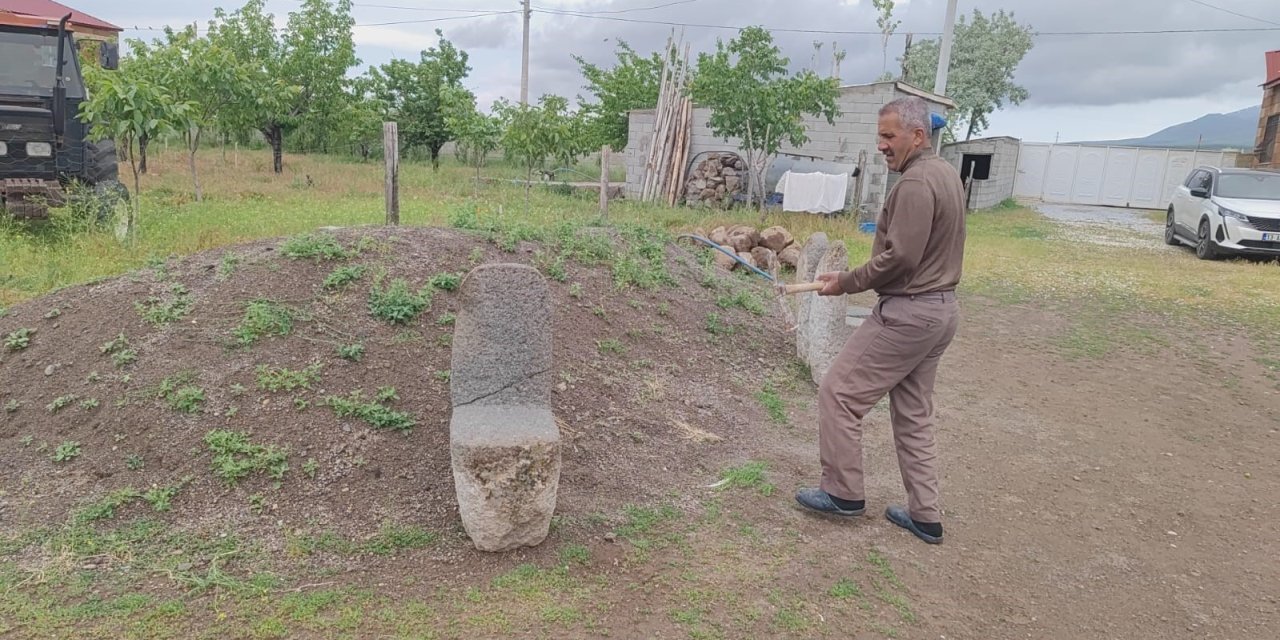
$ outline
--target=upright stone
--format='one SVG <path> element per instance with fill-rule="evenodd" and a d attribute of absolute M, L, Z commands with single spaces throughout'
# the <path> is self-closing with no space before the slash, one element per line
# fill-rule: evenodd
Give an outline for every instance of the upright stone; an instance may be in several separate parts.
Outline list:
<path fill-rule="evenodd" d="M 461 520 L 475 547 L 483 551 L 503 551 L 540 544 L 547 535 L 556 504 L 561 458 L 559 431 L 550 408 L 550 383 L 552 363 L 552 318 L 550 292 L 545 279 L 535 268 L 515 263 L 478 266 L 463 280 L 452 349 L 450 442 L 452 467 Z"/>
<path fill-rule="evenodd" d="M 809 365 L 815 384 L 820 384 L 823 376 L 843 347 L 854 329 L 847 322 L 847 301 L 844 295 L 823 297 L 812 294 L 809 311 L 808 356 L 806 360 Z M 818 272 L 844 271 L 848 269 L 848 256 L 845 244 L 841 241 L 833 242 L 817 265 Z"/>
<path fill-rule="evenodd" d="M 807 283 L 813 281 L 818 271 L 818 266 L 829 245 L 828 236 L 822 232 L 817 232 L 811 235 L 801 251 L 798 263 L 796 267 L 796 283 Z M 809 349 L 809 311 L 816 294 L 808 293 L 796 295 L 797 301 L 796 320 L 797 324 L 796 339 L 797 356 L 808 365 Z"/>

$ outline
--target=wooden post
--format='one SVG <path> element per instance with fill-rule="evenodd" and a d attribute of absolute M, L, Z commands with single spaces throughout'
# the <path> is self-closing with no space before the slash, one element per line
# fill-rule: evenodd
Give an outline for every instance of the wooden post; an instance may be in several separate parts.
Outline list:
<path fill-rule="evenodd" d="M 599 186 L 600 190 L 599 200 L 599 204 L 601 219 L 606 221 L 608 213 L 609 192 L 610 146 L 604 145 L 601 150 L 600 161 L 601 165 Z"/>
<path fill-rule="evenodd" d="M 385 181 L 386 225 L 399 225 L 398 172 L 399 159 L 398 148 L 398 128 L 396 122 L 384 122 L 384 151 L 386 172 Z"/>

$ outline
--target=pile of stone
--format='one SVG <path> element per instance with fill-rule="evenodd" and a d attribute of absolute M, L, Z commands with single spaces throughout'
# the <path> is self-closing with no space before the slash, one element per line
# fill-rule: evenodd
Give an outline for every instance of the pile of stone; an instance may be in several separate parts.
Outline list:
<path fill-rule="evenodd" d="M 781 226 L 770 227 L 760 231 L 748 225 L 735 225 L 727 227 L 717 227 L 708 235 L 698 232 L 728 252 L 736 255 L 745 262 L 767 272 L 773 273 L 782 265 L 794 268 L 800 263 L 800 246 L 796 244 L 791 233 Z M 721 251 L 714 251 L 716 264 L 728 270 L 741 268 L 741 264 Z"/>
<path fill-rule="evenodd" d="M 746 193 L 749 176 L 745 162 L 736 154 L 728 152 L 711 154 L 696 164 L 685 185 L 684 198 L 686 204 L 694 204 L 703 203 L 714 206 L 722 205 L 734 195 Z"/>

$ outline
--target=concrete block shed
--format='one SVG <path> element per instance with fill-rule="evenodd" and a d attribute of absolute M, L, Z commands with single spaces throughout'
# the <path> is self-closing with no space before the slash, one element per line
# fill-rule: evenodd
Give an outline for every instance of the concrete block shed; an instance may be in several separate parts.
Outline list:
<path fill-rule="evenodd" d="M 945 145 L 942 149 L 942 157 L 953 164 L 961 174 L 962 180 L 973 180 L 968 203 L 970 208 L 979 209 L 992 207 L 1013 196 L 1018 164 L 1021 141 L 1011 137 L 992 137 L 972 140 Z"/>
<path fill-rule="evenodd" d="M 840 114 L 831 125 L 822 117 L 807 117 L 805 123 L 809 142 L 798 148 L 784 144 L 777 157 L 786 157 L 789 161 L 810 160 L 815 167 L 828 163 L 853 166 L 858 163 L 860 152 L 866 152 L 866 165 L 863 169 L 862 193 L 855 193 L 856 181 L 851 178 L 847 201 L 850 206 L 857 204 L 873 215 L 879 210 L 892 179 L 883 158 L 876 149 L 878 112 L 883 105 L 899 97 L 918 96 L 929 102 L 931 112 L 945 117 L 955 105 L 951 100 L 902 82 L 888 81 L 841 87 L 837 103 Z M 654 136 L 655 109 L 630 111 L 628 145 L 624 153 L 627 177 L 625 194 L 629 197 L 638 197 L 645 165 Z M 689 154 L 690 161 L 704 152 L 733 151 L 746 158 L 739 139 L 726 140 L 716 136 L 707 125 L 711 112 L 709 108 L 694 106 Z M 780 172 L 772 172 L 766 167 L 766 189 L 770 189 L 780 176 Z"/>

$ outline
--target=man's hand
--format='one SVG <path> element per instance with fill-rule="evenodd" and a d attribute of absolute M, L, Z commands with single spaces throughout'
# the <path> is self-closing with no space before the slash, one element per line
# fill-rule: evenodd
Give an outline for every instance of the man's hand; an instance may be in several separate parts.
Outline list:
<path fill-rule="evenodd" d="M 817 292 L 821 296 L 836 296 L 844 294 L 838 280 L 840 273 L 838 272 L 817 273 L 815 280 L 817 282 L 825 282 L 825 287 Z"/>

